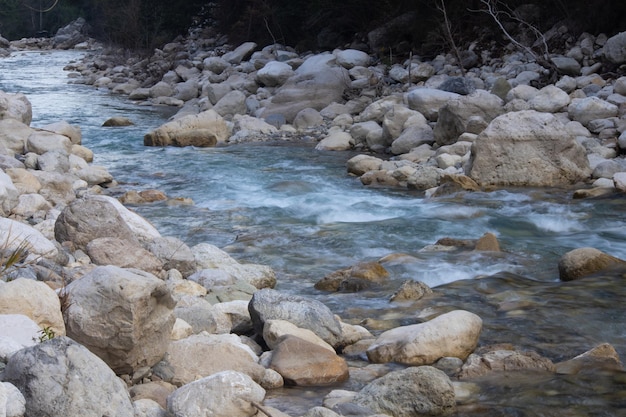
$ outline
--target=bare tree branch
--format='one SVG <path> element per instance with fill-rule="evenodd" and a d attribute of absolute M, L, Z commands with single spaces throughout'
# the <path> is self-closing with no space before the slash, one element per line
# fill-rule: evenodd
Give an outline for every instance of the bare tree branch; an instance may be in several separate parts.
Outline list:
<path fill-rule="evenodd" d="M 446 36 L 452 48 L 458 63 L 460 69 L 463 76 L 465 76 L 465 70 L 463 66 L 459 51 L 452 35 L 451 26 L 450 22 L 448 18 L 446 9 L 445 0 L 440 0 L 440 4 L 437 5 L 437 9 L 442 13 L 444 20 L 444 27 Z"/>

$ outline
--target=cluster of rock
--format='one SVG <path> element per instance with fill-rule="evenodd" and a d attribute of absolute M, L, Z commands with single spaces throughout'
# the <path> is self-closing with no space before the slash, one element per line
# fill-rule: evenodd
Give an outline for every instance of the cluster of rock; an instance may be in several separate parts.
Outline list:
<path fill-rule="evenodd" d="M 0 57 L 5 57 L 10 55 L 13 50 L 36 50 L 67 49 L 75 49 L 86 50 L 95 48 L 99 43 L 87 35 L 89 27 L 84 18 L 79 18 L 66 26 L 61 28 L 51 37 L 43 37 L 25 38 L 13 41 L 9 41 L 0 35 Z"/>
<path fill-rule="evenodd" d="M 604 345 L 559 365 L 538 354 L 501 346 L 477 348 L 483 324 L 478 315 L 462 309 L 436 314 L 423 323 L 389 328 L 375 336 L 363 326 L 346 323 L 317 300 L 275 291 L 275 272 L 265 265 L 241 264 L 210 243 L 190 247 L 176 238 L 162 236 L 152 225 L 103 191 L 114 182 L 104 168 L 91 165 L 91 153 L 81 145 L 80 128 L 62 122 L 40 128 L 30 127 L 31 105 L 23 94 L 1 94 L 3 109 L 0 124 L 0 194 L 2 198 L 0 296 L 0 412 L 9 417 L 48 415 L 78 416 L 101 415 L 130 416 L 286 416 L 283 412 L 263 404 L 268 391 L 285 385 L 326 386 L 350 380 L 363 387 L 357 391 L 335 390 L 304 416 L 373 415 L 449 415 L 476 390 L 470 380 L 491 372 L 525 371 L 574 373 L 599 367 L 621 369 L 620 359 L 611 345 Z M 560 266 L 564 279 L 574 279 L 624 262 L 590 248 L 565 255 Z M 389 275 L 379 263 L 357 265 L 332 275 L 339 290 L 345 281 L 360 279 L 380 281 Z M 471 250 L 500 250 L 494 235 L 487 234 L 474 243 L 444 239 L 436 245 L 452 245 Z M 421 283 L 406 283 L 393 300 L 416 299 L 431 291 Z M 345 357 L 368 361 L 365 366 L 351 367 Z M 380 367 L 388 363 L 406 365 L 404 369 Z"/>
<path fill-rule="evenodd" d="M 626 189 L 626 163 L 621 154 L 626 145 L 626 78 L 613 71 L 600 76 L 602 68 L 622 68 L 625 63 L 626 32 L 610 37 L 585 34 L 568 42 L 574 46 L 549 58 L 559 77 L 555 84 L 540 85 L 549 71 L 519 51 L 500 57 L 466 51 L 476 57 L 465 69 L 457 65 L 451 55 L 421 61 L 417 56 L 401 64 L 385 65 L 363 51 L 352 49 L 301 55 L 287 47 L 273 44 L 261 49 L 251 41 L 229 50 L 220 37 L 206 38 L 197 35 L 164 46 L 148 58 L 116 62 L 114 53 L 89 56 L 84 63 L 69 67 L 77 81 L 123 94 L 137 102 L 181 107 L 172 121 L 146 135 L 144 143 L 151 146 L 210 146 L 248 141 L 314 138 L 320 150 L 363 150 L 346 164 L 349 172 L 360 177 L 363 184 L 413 188 L 435 193 L 439 185 L 454 183 L 438 190 L 439 194 L 460 189 L 474 190 L 502 186 L 560 186 L 591 182 L 597 193 Z"/>
<path fill-rule="evenodd" d="M 455 310 L 426 317 L 423 323 L 387 328 L 375 336 L 363 326 L 346 323 L 316 300 L 275 291 L 275 272 L 265 265 L 241 264 L 209 242 L 190 247 L 178 239 L 165 236 L 105 191 L 116 182 L 105 168 L 92 165 L 93 154 L 81 144 L 80 128 L 63 122 L 31 128 L 32 111 L 26 96 L 0 93 L 0 327 L 0 412 L 10 416 L 62 415 L 67 416 L 286 416 L 283 412 L 263 404 L 268 391 L 285 385 L 326 386 L 353 380 L 359 391 L 334 390 L 304 416 L 448 415 L 473 392 L 470 380 L 491 372 L 527 371 L 574 374 L 583 369 L 621 369 L 620 357 L 608 344 L 562 363 L 509 346 L 478 346 L 483 324 L 480 317 L 469 311 Z M 175 119 L 145 136 L 146 145 L 207 146 L 253 140 L 273 140 L 306 136 L 319 138 L 318 149 L 352 149 L 390 152 L 398 157 L 387 161 L 363 154 L 348 165 L 367 184 L 405 185 L 421 189 L 510 185 L 563 185 L 598 177 L 598 187 L 622 187 L 619 173 L 626 172 L 618 156 L 617 134 L 624 130 L 626 79 L 604 80 L 593 72 L 598 49 L 615 42 L 585 35 L 571 52 L 554 63 L 584 63 L 585 75 L 565 76 L 556 85 L 537 89 L 528 85 L 541 69 L 515 54 L 460 79 L 447 57 L 388 68 L 373 64 L 370 55 L 352 49 L 302 57 L 276 44 L 258 51 L 252 42 L 218 55 L 219 48 L 203 49 L 194 40 L 168 45 L 150 59 L 112 67 L 104 57 L 73 67 L 87 82 L 129 95 L 132 100 L 182 107 Z M 559 265 L 562 280 L 575 279 L 625 262 L 586 247 L 565 255 Z M 325 289 L 340 290 L 357 282 L 384 280 L 387 273 L 374 262 L 339 271 L 324 281 Z M 475 250 L 500 250 L 489 234 L 476 242 L 437 242 Z M 428 295 L 428 287 L 407 284 L 394 297 L 398 300 Z M 345 357 L 367 361 L 362 367 L 351 366 Z M 389 363 L 405 365 L 402 369 L 380 366 Z M 407 83 L 423 85 L 403 91 Z"/>

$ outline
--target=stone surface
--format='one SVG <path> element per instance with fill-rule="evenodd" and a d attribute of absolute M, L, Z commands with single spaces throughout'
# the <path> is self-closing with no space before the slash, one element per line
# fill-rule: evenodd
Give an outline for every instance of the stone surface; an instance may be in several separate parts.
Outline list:
<path fill-rule="evenodd" d="M 113 237 L 101 237 L 93 240 L 86 245 L 86 252 L 94 264 L 99 265 L 112 265 L 124 268 L 135 268 L 152 274 L 158 277 L 163 271 L 163 263 L 154 255 L 139 245 L 139 243 Z"/>
<path fill-rule="evenodd" d="M 26 249 L 26 260 L 30 262 L 36 262 L 42 259 L 55 259 L 58 254 L 58 248 L 40 232 L 34 228 L 26 224 L 3 217 L 0 220 L 0 242 L 3 242 L 3 250 L 15 251 L 21 246 Z"/>
<path fill-rule="evenodd" d="M 247 375 L 255 381 L 260 381 L 264 374 L 265 369 L 257 363 L 258 357 L 247 345 L 243 344 L 238 336 L 231 334 L 214 335 L 204 332 L 181 340 L 174 341 L 170 343 L 164 360 L 173 371 L 173 376 L 170 382 L 177 386 L 182 386 L 200 378 L 206 377 L 224 371 L 236 371 Z"/>
<path fill-rule="evenodd" d="M 480 90 L 470 95 L 451 100 L 446 104 L 440 108 L 437 122 L 433 131 L 435 140 L 438 145 L 448 145 L 457 141 L 459 136 L 466 131 L 469 119 L 473 117 L 481 117 L 487 124 L 504 112 L 503 102 L 500 98 L 483 90 Z"/>
<path fill-rule="evenodd" d="M 508 113 L 494 119 L 484 131 L 477 138 L 472 149 L 471 167 L 468 175 L 482 186 L 490 185 L 497 186 L 559 186 L 572 184 L 588 178 L 591 173 L 584 150 L 567 132 L 563 124 L 552 114 L 528 110 Z"/>
<path fill-rule="evenodd" d="M 611 267 L 626 266 L 626 261 L 620 259 L 607 254 L 594 248 L 587 247 L 575 249 L 563 255 L 560 259 L 558 265 L 560 281 L 570 281 L 582 278 Z"/>
<path fill-rule="evenodd" d="M 571 375 L 583 372 L 595 373 L 601 370 L 605 370 L 623 372 L 624 370 L 619 355 L 613 346 L 607 343 L 603 343 L 573 358 L 556 364 L 556 372 L 560 374 L 567 374 Z"/>
<path fill-rule="evenodd" d="M 419 415 L 438 416 L 450 415 L 456 410 L 456 406 L 454 389 L 450 380 L 442 371 L 429 366 L 421 366 L 417 367 L 411 367 L 404 370 L 391 372 L 384 376 L 373 381 L 360 390 L 353 400 L 355 404 L 370 409 L 375 412 L 396 417 L 410 417 Z"/>
<path fill-rule="evenodd" d="M 38 324 L 42 329 L 47 328 L 53 331 L 55 336 L 61 336 L 65 335 L 65 326 L 61 312 L 61 307 L 59 298 L 55 292 L 48 286 L 41 282 L 23 278 L 19 278 L 9 282 L 4 282 L 0 281 L 0 314 L 21 314 L 30 318 Z"/>
<path fill-rule="evenodd" d="M 323 386 L 345 381 L 349 376 L 348 367 L 345 360 L 329 349 L 310 342 L 293 335 L 285 335 L 279 341 L 273 351 L 270 366 L 282 376 L 286 384 L 301 386 Z"/>
<path fill-rule="evenodd" d="M 335 348 L 341 339 L 341 328 L 339 322 L 327 306 L 316 300 L 294 295 L 290 295 L 269 289 L 263 289 L 254 294 L 249 305 L 250 315 L 256 332 L 262 334 L 265 321 L 277 319 L 289 321 L 298 327 L 310 330 Z"/>
<path fill-rule="evenodd" d="M 456 310 L 441 315 L 425 323 L 399 327 L 383 332 L 369 348 L 366 353 L 370 361 L 375 363 L 396 362 L 408 365 L 427 365 L 432 364 L 442 357 L 457 357 L 463 359 L 467 358 L 476 348 L 482 327 L 482 320 L 475 314 L 461 310 Z"/>
<path fill-rule="evenodd" d="M 463 366 L 459 375 L 460 378 L 476 378 L 494 372 L 530 371 L 543 372 L 555 372 L 555 366 L 550 359 L 541 356 L 535 352 L 531 351 L 523 351 L 496 349 L 484 353 L 480 355 L 472 354 L 467 360 Z"/>
<path fill-rule="evenodd" d="M 13 384 L 23 393 L 26 400 L 26 415 L 33 417 L 55 416 L 76 417 L 108 415 L 122 417 L 133 417 L 133 407 L 125 385 L 102 360 L 81 345 L 66 337 L 62 336 L 16 352 L 9 360 L 3 375 L 4 380 Z"/>
<path fill-rule="evenodd" d="M 224 371 L 187 384 L 173 392 L 167 399 L 167 410 L 173 417 L 251 417 L 257 413 L 257 407 L 253 404 L 261 404 L 265 397 L 265 390 L 247 375 L 234 371 Z"/>
<path fill-rule="evenodd" d="M 144 137 L 144 145 L 149 146 L 213 146 L 219 143 L 224 143 L 229 135 L 229 129 L 224 119 L 214 110 L 210 109 L 198 114 L 184 116 L 166 123 L 153 131 L 148 133 Z"/>
<path fill-rule="evenodd" d="M 285 320 L 269 320 L 265 322 L 263 330 L 263 338 L 265 342 L 270 349 L 274 349 L 281 341 L 281 338 L 287 335 L 295 336 L 303 340 L 317 345 L 327 349 L 334 354 L 335 352 L 334 348 L 320 338 L 311 331 L 307 329 L 300 328 Z"/>
<path fill-rule="evenodd" d="M 229 280 L 230 282 L 241 281 L 247 282 L 257 288 L 273 288 L 276 284 L 276 278 L 275 273 L 270 266 L 254 264 L 243 264 L 238 262 L 225 252 L 213 245 L 206 243 L 201 243 L 191 248 L 196 261 L 197 270 L 208 269 L 218 270 L 224 278 Z"/>
<path fill-rule="evenodd" d="M 173 312 L 174 303 L 165 283 L 152 275 L 146 273 L 140 274 L 138 270 L 128 270 L 113 266 L 102 266 L 94 269 L 80 279 L 69 284 L 66 288 L 68 296 L 68 306 L 65 313 L 67 334 L 73 339 L 85 346 L 101 358 L 114 370 L 119 373 L 131 373 L 140 368 L 155 365 L 165 354 L 175 319 Z"/>

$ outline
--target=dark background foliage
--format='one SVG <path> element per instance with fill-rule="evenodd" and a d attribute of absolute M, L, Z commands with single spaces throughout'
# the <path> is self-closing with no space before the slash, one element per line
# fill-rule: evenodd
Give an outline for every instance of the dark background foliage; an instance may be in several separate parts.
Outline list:
<path fill-rule="evenodd" d="M 330 49 L 337 47 L 372 45 L 367 35 L 374 29 L 389 24 L 402 15 L 402 22 L 389 31 L 379 48 L 396 53 L 412 52 L 427 55 L 449 48 L 449 40 L 443 30 L 442 3 L 447 13 L 454 40 L 462 48 L 475 41 L 507 43 L 490 16 L 479 11 L 486 9 L 482 0 L 357 0 L 216 0 L 212 2 L 193 0 L 61 0 L 48 12 L 39 14 L 38 10 L 49 8 L 57 0 L 0 0 L 0 34 L 10 40 L 52 33 L 78 17 L 84 17 L 90 25 L 90 36 L 125 47 L 135 49 L 156 47 L 186 33 L 190 27 L 209 25 L 222 34 L 226 34 L 232 44 L 252 39 L 260 44 L 278 42 L 304 50 Z M 543 32 L 558 23 L 564 23 L 574 36 L 584 32 L 613 34 L 626 29 L 626 1 L 620 0 L 499 0 L 499 7 L 504 10 L 510 9 L 533 10 L 525 16 L 527 20 Z M 513 22 L 504 22 L 513 28 Z"/>

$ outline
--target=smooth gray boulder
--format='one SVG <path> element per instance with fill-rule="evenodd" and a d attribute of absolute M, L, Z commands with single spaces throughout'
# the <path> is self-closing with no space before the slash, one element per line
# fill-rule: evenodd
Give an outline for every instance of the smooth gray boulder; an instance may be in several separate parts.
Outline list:
<path fill-rule="evenodd" d="M 269 289 L 263 289 L 254 294 L 249 304 L 250 315 L 256 332 L 262 335 L 265 322 L 269 320 L 284 320 L 292 323 L 298 327 L 310 330 L 332 346 L 336 348 L 342 339 L 342 330 L 339 322 L 327 306 L 316 300 L 294 295 L 290 295 Z"/>
<path fill-rule="evenodd" d="M 20 350 L 10 357 L 3 374 L 3 379 L 17 387 L 26 399 L 26 415 L 30 417 L 43 417 L 56 416 L 73 417 L 100 416 L 133 417 L 133 407 L 126 386 L 103 361 L 83 346 L 64 335 L 39 344 Z"/>

